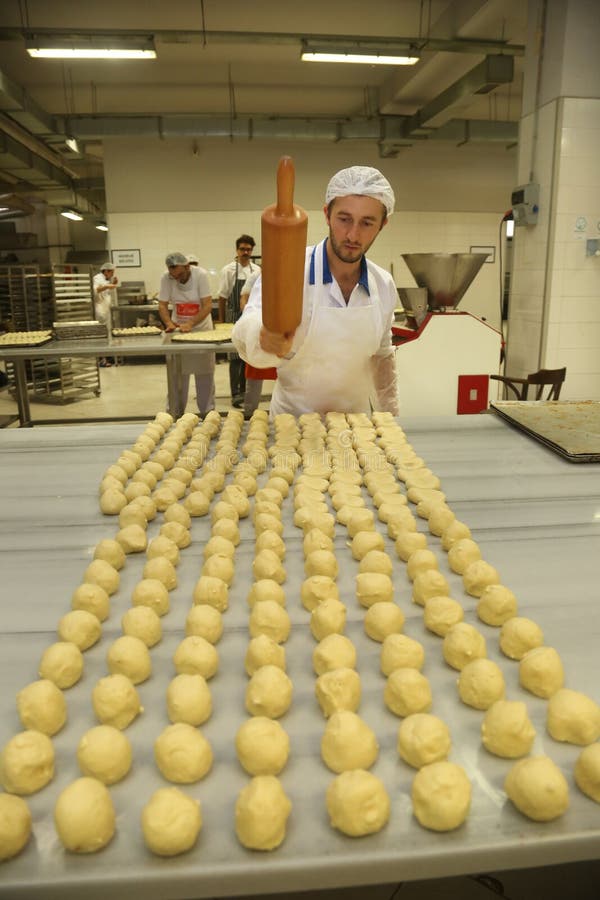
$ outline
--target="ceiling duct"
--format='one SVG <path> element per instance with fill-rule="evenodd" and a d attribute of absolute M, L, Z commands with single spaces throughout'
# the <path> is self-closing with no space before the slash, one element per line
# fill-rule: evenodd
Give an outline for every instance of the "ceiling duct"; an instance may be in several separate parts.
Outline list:
<path fill-rule="evenodd" d="M 19 195 L 13 193 L 11 194 L 0 194 L 0 221 L 12 220 L 32 215 L 35 213 L 35 207 Z"/>

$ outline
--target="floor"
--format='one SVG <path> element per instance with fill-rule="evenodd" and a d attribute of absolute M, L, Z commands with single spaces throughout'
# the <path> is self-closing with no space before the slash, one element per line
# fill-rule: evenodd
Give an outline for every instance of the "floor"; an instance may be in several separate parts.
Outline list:
<path fill-rule="evenodd" d="M 598 900 L 600 896 L 600 860 L 522 870 L 403 883 L 269 895 L 270 900 L 483 900 L 500 897 L 510 900 L 563 900 L 568 896 L 578 900 Z M 160 364 L 129 364 L 100 369 L 102 395 L 66 404 L 31 402 L 33 419 L 72 421 L 84 418 L 115 417 L 151 417 L 165 406 L 166 383 L 164 366 Z M 224 359 L 216 367 L 217 408 L 221 411 L 228 410 L 230 401 L 227 363 Z M 16 406 L 7 390 L 0 390 L 0 420 L 5 416 L 5 422 L 15 416 Z M 265 382 L 261 407 L 268 408 L 271 382 Z M 187 410 L 196 411 L 192 398 Z M 8 421 L 8 427 L 17 427 L 19 423 Z"/>

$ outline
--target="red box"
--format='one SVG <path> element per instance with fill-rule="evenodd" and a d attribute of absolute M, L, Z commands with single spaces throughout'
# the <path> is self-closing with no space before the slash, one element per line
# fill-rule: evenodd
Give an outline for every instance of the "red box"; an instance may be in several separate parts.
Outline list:
<path fill-rule="evenodd" d="M 489 375 L 458 375 L 458 382 L 457 409 L 457 415 L 470 414 L 476 414 L 486 410 L 488 406 L 489 382 Z"/>

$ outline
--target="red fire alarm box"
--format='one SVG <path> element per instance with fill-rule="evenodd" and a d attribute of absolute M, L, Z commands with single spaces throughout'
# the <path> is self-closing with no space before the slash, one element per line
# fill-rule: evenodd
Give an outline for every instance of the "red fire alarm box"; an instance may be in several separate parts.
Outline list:
<path fill-rule="evenodd" d="M 458 375 L 457 410 L 457 415 L 470 414 L 476 414 L 486 410 L 488 406 L 489 382 L 489 375 Z"/>

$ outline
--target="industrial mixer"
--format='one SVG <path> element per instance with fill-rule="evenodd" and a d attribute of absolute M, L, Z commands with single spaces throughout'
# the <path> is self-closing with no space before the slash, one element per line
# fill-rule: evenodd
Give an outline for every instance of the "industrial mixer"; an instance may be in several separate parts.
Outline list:
<path fill-rule="evenodd" d="M 402 256 L 419 287 L 398 289 L 406 318 L 404 323 L 393 325 L 393 339 L 396 346 L 396 361 L 402 416 L 462 414 L 478 413 L 488 408 L 489 374 L 499 372 L 502 334 L 486 322 L 468 312 L 456 308 L 487 258 L 485 254 L 467 253 L 409 253 Z"/>

